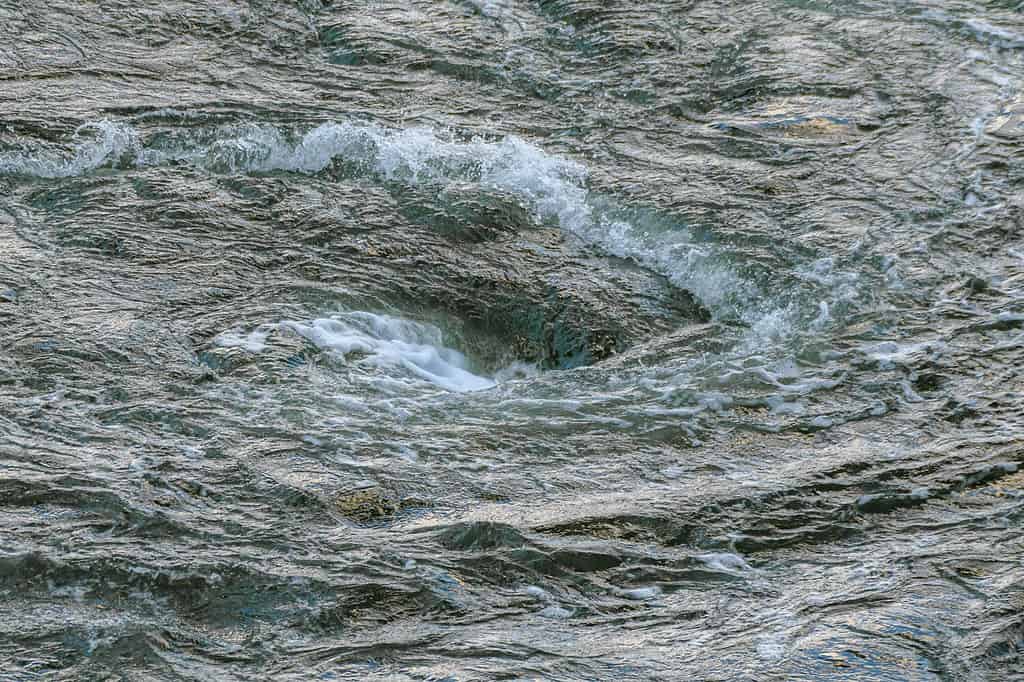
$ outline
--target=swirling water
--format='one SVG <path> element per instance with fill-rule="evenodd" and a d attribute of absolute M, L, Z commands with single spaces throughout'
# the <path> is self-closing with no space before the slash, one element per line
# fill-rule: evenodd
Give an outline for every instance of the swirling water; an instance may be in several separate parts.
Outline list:
<path fill-rule="evenodd" d="M 713 1 L 489 0 L 24 1 L 0 4 L 0 613 L 0 679 L 207 680 L 217 679 L 1024 680 L 1024 5 L 1015 0 Z"/>

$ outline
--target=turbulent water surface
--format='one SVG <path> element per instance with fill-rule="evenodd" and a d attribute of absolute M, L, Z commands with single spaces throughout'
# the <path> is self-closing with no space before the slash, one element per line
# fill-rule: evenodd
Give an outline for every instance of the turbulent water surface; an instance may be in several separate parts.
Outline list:
<path fill-rule="evenodd" d="M 1024 680 L 1024 5 L 1017 0 L 402 0 L 0 0 L 0 677 L 4 680 L 495 680 Z"/>

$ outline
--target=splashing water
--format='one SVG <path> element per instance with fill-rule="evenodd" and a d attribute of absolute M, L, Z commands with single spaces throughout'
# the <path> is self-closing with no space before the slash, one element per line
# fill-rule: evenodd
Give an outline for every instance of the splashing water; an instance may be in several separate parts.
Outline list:
<path fill-rule="evenodd" d="M 483 188 L 517 195 L 532 211 L 538 221 L 553 220 L 564 230 L 615 256 L 632 260 L 663 275 L 680 288 L 691 291 L 718 319 L 739 321 L 751 329 L 743 347 L 754 348 L 766 342 L 776 342 L 832 322 L 836 310 L 857 300 L 856 274 L 836 271 L 831 258 L 794 269 L 798 279 L 821 286 L 816 298 L 808 298 L 798 290 L 767 292 L 739 272 L 738 264 L 721 245 L 697 240 L 687 227 L 651 215 L 627 213 L 614 199 L 593 194 L 587 187 L 588 169 L 578 162 L 553 155 L 514 135 L 494 142 L 476 138 L 463 142 L 425 128 L 391 129 L 364 122 L 327 123 L 297 135 L 272 126 L 253 124 L 224 127 L 201 136 L 191 132 L 182 139 L 140 146 L 138 134 L 130 126 L 106 121 L 84 127 L 102 132 L 101 140 L 81 143 L 62 158 L 51 153 L 0 157 L 0 171 L 45 177 L 70 177 L 127 159 L 139 166 L 158 166 L 173 162 L 189 162 L 214 173 L 323 172 L 338 161 L 356 164 L 364 172 L 388 182 L 443 187 L 462 182 L 474 182 Z"/>
<path fill-rule="evenodd" d="M 441 331 L 436 327 L 395 317 L 364 312 L 339 313 L 307 322 L 289 321 L 261 326 L 247 333 L 225 332 L 213 339 L 216 346 L 238 347 L 255 354 L 265 349 L 267 337 L 274 331 L 292 332 L 306 339 L 316 347 L 344 359 L 353 358 L 356 364 L 366 367 L 403 369 L 416 378 L 455 392 L 484 390 L 495 386 L 496 381 L 471 373 L 466 355 L 444 345 Z"/>

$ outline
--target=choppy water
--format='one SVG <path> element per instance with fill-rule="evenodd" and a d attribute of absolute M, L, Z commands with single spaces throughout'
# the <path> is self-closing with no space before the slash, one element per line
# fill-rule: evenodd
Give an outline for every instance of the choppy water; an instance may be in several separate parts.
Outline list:
<path fill-rule="evenodd" d="M 0 1 L 0 674 L 3 680 L 492 680 L 1024 680 L 1024 5 L 1016 0 L 822 1 L 543 0 L 247 1 Z"/>

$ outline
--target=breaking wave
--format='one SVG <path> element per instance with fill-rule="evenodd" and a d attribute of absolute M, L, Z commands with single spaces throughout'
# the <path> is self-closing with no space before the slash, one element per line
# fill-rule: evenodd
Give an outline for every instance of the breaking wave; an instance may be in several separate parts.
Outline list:
<path fill-rule="evenodd" d="M 425 128 L 390 129 L 370 122 L 352 121 L 325 123 L 302 133 L 264 124 L 234 125 L 177 135 L 156 136 L 143 145 L 140 134 L 127 124 L 105 121 L 84 126 L 75 133 L 71 149 L 9 152 L 0 156 L 0 173 L 56 178 L 78 175 L 107 166 L 135 165 L 141 167 L 185 162 L 215 173 L 322 172 L 340 163 L 355 167 L 355 171 L 389 183 L 443 187 L 456 183 L 474 183 L 487 190 L 515 195 L 538 221 L 549 221 L 609 254 L 631 260 L 668 278 L 674 285 L 692 292 L 717 320 L 740 323 L 750 328 L 749 342 L 784 339 L 805 329 L 815 330 L 833 322 L 835 311 L 858 297 L 857 277 L 839 270 L 831 258 L 802 265 L 789 274 L 802 286 L 770 292 L 742 273 L 742 262 L 720 243 L 696 238 L 691 230 L 677 221 L 643 215 L 589 189 L 587 167 L 573 160 L 554 155 L 518 137 L 460 139 Z"/>

